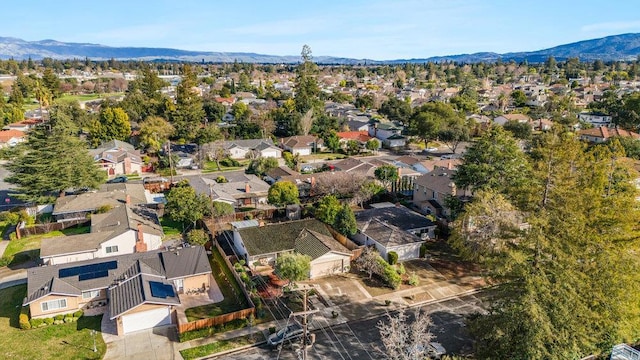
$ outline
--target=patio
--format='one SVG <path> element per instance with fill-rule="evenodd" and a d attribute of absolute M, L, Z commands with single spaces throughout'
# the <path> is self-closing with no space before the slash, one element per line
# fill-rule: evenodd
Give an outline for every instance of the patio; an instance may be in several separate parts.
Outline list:
<path fill-rule="evenodd" d="M 189 322 L 185 312 L 187 309 L 216 303 L 223 301 L 224 297 L 215 279 L 211 275 L 210 282 L 210 288 L 206 293 L 191 295 L 183 294 L 179 294 L 180 304 L 175 307 L 178 319 L 178 323 L 184 323 Z"/>

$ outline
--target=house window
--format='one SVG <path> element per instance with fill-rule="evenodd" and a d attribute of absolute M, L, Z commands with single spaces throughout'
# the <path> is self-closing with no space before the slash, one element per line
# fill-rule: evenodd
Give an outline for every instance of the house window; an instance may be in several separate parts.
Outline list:
<path fill-rule="evenodd" d="M 436 194 L 436 193 L 434 190 L 432 193 L 432 197 L 433 199 L 437 199 Z"/>
<path fill-rule="evenodd" d="M 59 309 L 63 309 L 67 307 L 67 300 L 65 299 L 56 299 L 58 300 L 53 300 L 41 303 L 41 307 L 42 311 L 50 311 Z"/>
<path fill-rule="evenodd" d="M 92 291 L 88 291 L 82 292 L 82 298 L 86 300 L 86 299 L 90 299 L 98 297 L 100 294 L 100 290 L 90 290 Z"/>
<path fill-rule="evenodd" d="M 114 246 L 107 246 L 106 249 L 105 248 L 107 254 L 110 253 L 114 253 L 118 252 L 118 246 L 116 245 Z"/>

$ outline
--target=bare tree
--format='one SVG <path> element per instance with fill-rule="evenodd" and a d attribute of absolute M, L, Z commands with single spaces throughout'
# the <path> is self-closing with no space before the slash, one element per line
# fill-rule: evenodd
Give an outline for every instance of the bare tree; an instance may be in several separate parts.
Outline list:
<path fill-rule="evenodd" d="M 314 190 L 314 195 L 322 196 L 323 195 L 335 195 L 338 197 L 350 196 L 356 192 L 365 182 L 366 178 L 363 174 L 340 172 L 335 172 L 331 173 L 325 173 L 321 176 L 318 176 Z"/>
<path fill-rule="evenodd" d="M 429 354 L 429 344 L 434 337 L 429 330 L 431 323 L 430 317 L 419 309 L 416 309 L 412 320 L 402 309 L 396 315 L 387 314 L 387 321 L 382 320 L 378 322 L 377 327 L 379 331 L 384 348 L 379 350 L 381 354 L 385 359 L 396 360 L 404 360 L 425 359 Z"/>
<path fill-rule="evenodd" d="M 309 109 L 302 117 L 300 121 L 301 125 L 302 135 L 308 135 L 311 129 L 313 122 L 313 109 Z"/>
<path fill-rule="evenodd" d="M 380 255 L 375 250 L 370 247 L 364 247 L 363 251 L 359 257 L 355 261 L 356 265 L 359 270 L 367 273 L 370 280 L 373 274 L 377 274 L 381 273 L 382 269 L 379 259 L 381 259 Z"/>

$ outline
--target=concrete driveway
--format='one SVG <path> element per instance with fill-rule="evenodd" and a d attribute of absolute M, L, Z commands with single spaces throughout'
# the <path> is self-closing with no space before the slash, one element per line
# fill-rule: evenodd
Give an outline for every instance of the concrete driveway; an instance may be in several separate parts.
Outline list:
<path fill-rule="evenodd" d="M 174 347 L 174 345 L 177 341 L 177 331 L 174 325 L 170 325 L 131 333 L 124 336 L 116 336 L 115 323 L 109 319 L 108 313 L 105 313 L 102 320 L 101 330 L 107 349 L 104 360 L 136 360 L 140 359 L 149 360 L 165 360 L 182 359 Z"/>

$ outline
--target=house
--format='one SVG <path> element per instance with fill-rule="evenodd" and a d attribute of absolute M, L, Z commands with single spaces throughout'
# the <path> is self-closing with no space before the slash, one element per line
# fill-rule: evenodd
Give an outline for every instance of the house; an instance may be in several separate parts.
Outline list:
<path fill-rule="evenodd" d="M 141 155 L 139 151 L 135 149 L 133 145 L 119 140 L 114 140 L 101 144 L 98 148 L 89 150 L 91 155 L 98 166 L 107 172 L 108 176 L 114 176 L 127 174 L 142 173 L 142 169 L 143 163 Z"/>
<path fill-rule="evenodd" d="M 403 127 L 394 124 L 389 122 L 376 122 L 369 125 L 368 132 L 371 137 L 374 137 L 382 141 L 386 140 L 390 137 L 397 135 L 400 136 L 403 129 Z"/>
<path fill-rule="evenodd" d="M 275 168 L 268 171 L 264 177 L 264 179 L 268 184 L 272 184 L 278 181 L 282 178 L 286 176 L 294 176 L 299 175 L 299 173 L 291 169 L 287 166 L 280 166 Z"/>
<path fill-rule="evenodd" d="M 87 192 L 75 195 L 64 195 L 57 198 L 52 213 L 53 220 L 59 222 L 73 220 L 86 219 L 89 215 L 94 213 L 101 208 L 113 208 L 128 203 L 132 205 L 146 204 L 151 205 L 155 204 L 157 197 L 153 195 L 145 189 L 143 184 L 127 183 L 115 183 L 111 184 L 104 184 L 96 191 Z"/>
<path fill-rule="evenodd" d="M 402 206 L 396 206 L 387 202 L 373 208 L 362 211 L 356 213 L 357 231 L 353 238 L 356 243 L 367 246 L 374 245 L 384 259 L 388 259 L 388 253 L 392 251 L 396 252 L 400 261 L 415 259 L 420 257 L 420 249 L 426 238 L 434 237 L 435 224 L 424 216 L 414 212 Z"/>
<path fill-rule="evenodd" d="M 393 162 L 394 165 L 400 167 L 412 170 L 422 174 L 428 173 L 430 170 L 426 168 L 422 162 L 422 159 L 418 158 L 414 156 L 406 155 L 408 156 L 403 156 L 396 158 Z M 402 173 L 406 173 L 403 170 Z"/>
<path fill-rule="evenodd" d="M 249 206 L 266 206 L 268 193 L 270 185 L 255 175 L 242 172 L 225 173 L 225 182 L 218 183 L 214 177 L 198 176 L 187 178 L 190 184 L 198 194 L 204 194 L 214 201 L 225 202 L 237 208 Z"/>
<path fill-rule="evenodd" d="M 309 135 L 304 136 L 300 135 L 301 136 L 294 136 L 280 139 L 280 147 L 290 152 L 294 155 L 302 155 L 300 156 L 310 155 L 314 152 L 322 151 L 324 148 L 324 142 L 322 139 L 315 136 Z"/>
<path fill-rule="evenodd" d="M 616 137 L 624 137 L 631 138 L 635 140 L 640 140 L 640 134 L 622 129 L 616 128 L 608 128 L 604 126 L 584 130 L 580 130 L 578 133 L 580 139 L 591 143 L 602 143 L 607 141 L 611 138 Z"/>
<path fill-rule="evenodd" d="M 48 265 L 62 264 L 92 259 L 109 257 L 117 255 L 136 253 L 160 248 L 164 234 L 155 210 L 144 206 L 127 204 L 113 208 L 105 213 L 91 215 L 91 228 L 90 233 L 73 235 L 64 237 L 46 238 L 41 241 L 40 258 L 43 264 Z"/>
<path fill-rule="evenodd" d="M 365 121 L 355 120 L 348 120 L 346 123 L 347 128 L 348 126 L 349 131 L 367 131 L 368 133 L 369 126 L 368 122 L 368 118 L 367 117 Z"/>
<path fill-rule="evenodd" d="M 23 142 L 26 140 L 26 136 L 25 132 L 19 130 L 15 130 L 6 130 L 0 131 L 0 148 L 11 147 Z"/>
<path fill-rule="evenodd" d="M 600 126 L 609 127 L 612 125 L 612 116 L 603 113 L 595 112 L 584 112 L 579 114 L 578 115 L 578 119 L 583 122 L 590 124 L 594 127 L 602 127 Z"/>
<path fill-rule="evenodd" d="M 464 201 L 468 200 L 471 196 L 471 192 L 467 190 L 456 188 L 453 178 L 456 171 L 451 164 L 447 167 L 437 167 L 432 171 L 419 177 L 414 180 L 413 203 L 426 213 L 432 214 L 438 217 L 449 217 L 451 212 L 447 205 L 447 198 L 454 196 Z"/>
<path fill-rule="evenodd" d="M 533 120 L 531 124 L 533 130 L 542 131 L 548 131 L 552 129 L 553 125 L 554 124 L 552 120 L 544 118 L 542 118 L 537 120 Z"/>
<path fill-rule="evenodd" d="M 38 125 L 43 123 L 45 121 L 41 119 L 25 119 L 25 120 L 18 122 L 9 124 L 5 126 L 4 126 L 3 130 L 16 130 L 24 132 L 27 132 Z"/>
<path fill-rule="evenodd" d="M 522 114 L 505 114 L 497 117 L 493 120 L 495 124 L 503 126 L 507 123 L 511 121 L 515 121 L 521 123 L 527 123 L 531 122 L 531 118 L 529 116 Z"/>
<path fill-rule="evenodd" d="M 280 158 L 281 156 L 282 150 L 275 146 L 271 139 L 245 139 L 241 140 L 231 140 L 207 144 L 203 146 L 203 150 L 210 158 L 214 158 L 214 152 L 220 148 L 224 149 L 225 153 L 232 159 L 242 159 L 260 157 L 265 157 Z"/>
<path fill-rule="evenodd" d="M 315 219 L 300 220 L 261 226 L 254 226 L 239 228 L 234 226 L 233 237 L 234 247 L 238 256 L 243 257 L 250 268 L 255 269 L 266 266 L 273 266 L 278 257 L 288 253 L 300 253 L 311 257 L 311 268 L 309 276 L 313 278 L 340 273 L 348 272 L 350 267 L 351 253 L 348 249 L 333 238 L 326 225 Z"/>
<path fill-rule="evenodd" d="M 97 314 L 103 313 L 116 323 L 117 334 L 122 335 L 136 331 L 174 323 L 175 316 L 175 306 L 181 303 L 179 295 L 187 292 L 192 289 L 208 289 L 212 283 L 211 268 L 204 247 L 195 246 L 172 251 L 156 251 L 117 256 L 106 259 L 101 258 L 72 263 L 31 268 L 27 270 L 27 294 L 22 306 L 29 306 L 31 318 L 49 318 L 61 314 L 66 314 L 81 310 Z"/>
<path fill-rule="evenodd" d="M 346 148 L 348 141 L 353 140 L 357 142 L 361 148 L 365 148 L 366 144 L 369 140 L 373 139 L 373 137 L 369 136 L 368 131 L 352 131 L 340 132 L 336 133 L 339 139 L 340 143 L 343 148 Z M 380 148 L 381 144 L 378 140 L 378 148 Z"/>

